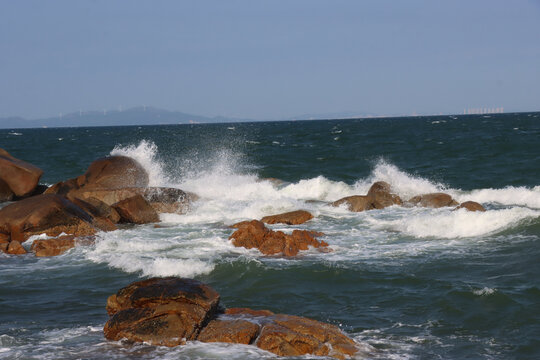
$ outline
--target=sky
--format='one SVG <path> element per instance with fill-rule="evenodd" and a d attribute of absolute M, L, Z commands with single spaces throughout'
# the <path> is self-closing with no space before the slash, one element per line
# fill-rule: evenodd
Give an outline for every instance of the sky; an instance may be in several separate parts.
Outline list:
<path fill-rule="evenodd" d="M 113 0 L 61 1 L 0 0 L 0 117 L 17 116 L 34 119 L 81 111 L 124 109 L 143 105 L 207 116 L 223 116 L 257 120 L 290 118 L 308 114 L 337 114 L 346 112 L 383 115 L 438 114 L 460 114 L 467 108 L 485 108 L 504 107 L 505 111 L 540 111 L 540 0 L 363 0 L 222 0 L 164 1 Z"/>

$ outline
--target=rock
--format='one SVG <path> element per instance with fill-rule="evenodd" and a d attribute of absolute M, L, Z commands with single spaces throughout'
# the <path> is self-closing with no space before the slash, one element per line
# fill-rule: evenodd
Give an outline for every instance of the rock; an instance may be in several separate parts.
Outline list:
<path fill-rule="evenodd" d="M 135 196 L 128 198 L 117 203 L 112 206 L 120 216 L 120 222 L 127 223 L 144 224 L 148 223 L 159 222 L 159 217 L 155 210 L 150 205 L 141 195 L 135 195 Z"/>
<path fill-rule="evenodd" d="M 16 241 L 11 241 L 8 246 L 6 251 L 8 254 L 19 255 L 26 254 L 27 252 L 21 244 L 20 242 L 15 240 Z"/>
<path fill-rule="evenodd" d="M 107 312 L 112 316 L 106 324 L 104 330 L 105 337 L 110 340 L 119 340 L 123 338 L 139 342 L 145 342 L 154 345 L 174 346 L 184 344 L 186 340 L 195 340 L 203 326 L 217 313 L 219 302 L 219 294 L 209 287 L 195 280 L 170 277 L 168 278 L 154 278 L 133 283 L 108 298 L 107 303 Z"/>
<path fill-rule="evenodd" d="M 263 217 L 261 220 L 263 223 L 272 224 L 281 223 L 289 225 L 295 225 L 302 224 L 309 220 L 313 218 L 313 215 L 307 211 L 303 210 L 299 210 L 275 215 Z"/>
<path fill-rule="evenodd" d="M 28 198 L 15 203 L 10 204 L 0 210 L 0 234 L 8 235 L 11 240 L 24 241 L 30 236 L 44 233 L 50 236 L 57 236 L 62 233 L 84 236 L 85 235 L 93 235 L 98 229 L 92 216 L 70 201 L 59 195 L 45 194 Z"/>
<path fill-rule="evenodd" d="M 113 208 L 107 204 L 98 199 L 91 197 L 85 198 L 84 200 L 77 198 L 73 197 L 69 199 L 84 210 L 92 215 L 97 218 L 104 218 L 109 220 L 114 224 L 118 223 L 121 218 L 117 211 Z"/>
<path fill-rule="evenodd" d="M 21 197 L 31 194 L 37 186 L 40 178 L 43 173 L 41 169 L 31 164 L 13 157 L 6 151 L 0 148 L 0 178 L 16 196 Z"/>
<path fill-rule="evenodd" d="M 354 196 L 345 197 L 336 201 L 332 203 L 332 206 L 337 207 L 343 204 L 347 204 L 349 210 L 355 212 L 359 212 L 368 210 L 375 209 L 372 199 L 362 195 L 356 195 Z"/>
<path fill-rule="evenodd" d="M 486 211 L 484 207 L 480 204 L 476 202 L 472 201 L 467 201 L 462 203 L 457 207 L 454 210 L 462 209 L 463 208 L 469 211 L 477 211 L 484 212 Z"/>
<path fill-rule="evenodd" d="M 430 193 L 416 196 L 407 201 L 412 205 L 424 207 L 437 208 L 449 206 L 455 206 L 459 204 L 449 195 L 444 193 Z"/>
<path fill-rule="evenodd" d="M 268 310 L 255 310 L 248 308 L 229 308 L 225 310 L 225 314 L 228 315 L 247 315 L 253 317 L 270 316 L 274 315 L 274 313 Z"/>
<path fill-rule="evenodd" d="M 372 203 L 375 208 L 380 209 L 390 206 L 395 205 L 402 205 L 403 203 L 401 199 L 398 195 L 391 193 L 391 187 L 388 183 L 383 181 L 379 181 L 374 183 L 370 188 L 367 194 L 367 198 L 371 199 Z"/>
<path fill-rule="evenodd" d="M 300 250 L 308 250 L 309 245 L 317 248 L 329 246 L 326 242 L 316 240 L 314 236 L 321 236 L 324 234 L 303 230 L 294 230 L 292 234 L 288 235 L 280 231 L 273 231 L 265 227 L 261 221 L 254 220 L 250 222 L 244 222 L 233 225 L 233 227 L 237 226 L 238 228 L 229 238 L 235 246 L 249 248 L 247 249 L 256 248 L 266 255 L 271 255 L 282 254 L 286 256 L 296 256 Z"/>
<path fill-rule="evenodd" d="M 144 187 L 148 186 L 149 180 L 148 173 L 137 161 L 132 158 L 124 156 L 111 156 L 96 160 L 92 162 L 85 173 L 79 177 L 55 184 L 46 191 L 47 194 L 53 194 L 66 195 L 72 191 L 84 188 L 87 189 L 117 189 L 131 187 Z"/>
<path fill-rule="evenodd" d="M 62 254 L 75 246 L 75 236 L 71 235 L 67 235 L 56 238 L 48 239 L 42 239 L 34 240 L 31 247 L 31 251 L 33 251 L 37 257 L 41 257 L 56 256 Z"/>
<path fill-rule="evenodd" d="M 212 320 L 201 332 L 197 338 L 198 341 L 205 342 L 217 342 L 243 344 L 251 344 L 255 339 L 259 333 L 260 327 L 258 324 L 245 320 L 237 319 L 239 320 Z"/>
<path fill-rule="evenodd" d="M 0 203 L 3 202 L 10 201 L 14 198 L 14 194 L 11 190 L 7 183 L 5 182 L 0 178 Z"/>
<path fill-rule="evenodd" d="M 272 322 L 264 325 L 256 342 L 256 346 L 281 356 L 298 356 L 309 354 L 320 356 L 329 356 L 341 359 L 351 356 L 358 351 L 355 342 L 344 334 L 335 326 L 310 319 L 296 316 L 278 314 L 272 317 Z"/>

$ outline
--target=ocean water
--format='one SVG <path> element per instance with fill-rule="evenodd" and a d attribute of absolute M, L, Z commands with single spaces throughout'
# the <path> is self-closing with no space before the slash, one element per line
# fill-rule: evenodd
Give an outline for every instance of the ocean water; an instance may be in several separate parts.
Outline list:
<path fill-rule="evenodd" d="M 191 343 L 184 347 L 170 348 L 105 341 L 102 330 L 107 318 L 105 304 L 107 297 L 134 280 L 154 276 L 192 277 L 211 285 L 221 294 L 225 307 L 248 307 L 304 316 L 335 324 L 365 347 L 359 358 L 394 359 L 540 359 L 540 112 L 483 116 L 457 116 L 161 126 L 0 130 L 0 146 L 18 157 L 41 167 L 45 172 L 41 182 L 50 184 L 82 174 L 93 159 L 112 154 L 133 156 L 149 171 L 151 185 L 177 187 L 201 196 L 186 215 L 162 214 L 163 228 L 144 225 L 98 234 L 95 245 L 75 248 L 61 256 L 50 258 L 0 255 L 0 359 L 232 359 L 276 358 L 270 354 L 250 346 Z M 316 218 L 300 226 L 270 226 L 287 232 L 295 228 L 322 231 L 333 252 L 324 254 L 311 249 L 292 259 L 263 256 L 258 251 L 233 247 L 228 238 L 232 232 L 227 226 L 239 221 L 297 209 L 310 210 Z M 473 213 L 462 210 L 393 207 L 356 214 L 327 204 L 347 195 L 365 194 L 373 181 L 388 181 L 403 199 L 427 192 L 446 191 L 459 201 L 474 200 L 485 205 L 487 213 Z"/>

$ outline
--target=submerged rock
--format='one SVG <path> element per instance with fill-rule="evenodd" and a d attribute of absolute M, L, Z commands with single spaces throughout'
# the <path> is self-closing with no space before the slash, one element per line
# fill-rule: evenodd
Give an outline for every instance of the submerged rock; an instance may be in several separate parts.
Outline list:
<path fill-rule="evenodd" d="M 265 227 L 261 221 L 254 220 L 249 222 L 241 222 L 232 226 L 239 228 L 229 238 L 235 246 L 249 248 L 247 249 L 256 248 L 266 255 L 271 255 L 282 254 L 286 256 L 296 256 L 300 250 L 308 250 L 309 246 L 317 248 L 324 248 L 329 246 L 325 241 L 319 241 L 314 237 L 323 235 L 325 234 L 303 230 L 295 230 L 289 235 L 279 231 L 273 231 Z"/>
<path fill-rule="evenodd" d="M 471 212 L 477 211 L 484 212 L 486 211 L 484 207 L 480 204 L 476 202 L 472 201 L 467 201 L 462 203 L 457 207 L 454 210 L 462 209 L 463 208 L 469 211 L 473 211 Z"/>
<path fill-rule="evenodd" d="M 280 214 L 263 217 L 260 221 L 264 223 L 271 224 L 281 223 L 289 225 L 295 225 L 302 224 L 312 219 L 313 215 L 309 212 L 304 210 L 295 210 L 297 211 L 288 212 Z"/>
<path fill-rule="evenodd" d="M 449 195 L 444 193 L 430 193 L 416 196 L 410 199 L 407 203 L 416 206 L 435 208 L 445 207 L 450 206 L 455 206 L 459 204 Z"/>
<path fill-rule="evenodd" d="M 9 191 L 18 197 L 23 197 L 32 194 L 38 185 L 39 180 L 43 172 L 41 169 L 31 164 L 16 158 L 11 155 L 5 150 L 0 148 L 0 201 L 4 201 L 11 200 L 9 197 Z"/>
<path fill-rule="evenodd" d="M 107 302 L 107 311 L 111 317 L 104 327 L 105 338 L 112 340 L 119 340 L 123 338 L 133 341 L 159 345 L 172 346 L 181 345 L 190 340 L 205 342 L 217 342 L 253 345 L 281 356 L 299 356 L 304 355 L 329 356 L 340 359 L 354 355 L 359 349 L 358 344 L 343 333 L 336 326 L 303 317 L 273 313 L 267 310 L 254 310 L 247 308 L 236 308 L 219 311 L 219 294 L 209 287 L 194 280 L 169 277 L 171 278 L 155 278 L 136 282 L 122 289 L 115 295 L 110 296 Z"/>

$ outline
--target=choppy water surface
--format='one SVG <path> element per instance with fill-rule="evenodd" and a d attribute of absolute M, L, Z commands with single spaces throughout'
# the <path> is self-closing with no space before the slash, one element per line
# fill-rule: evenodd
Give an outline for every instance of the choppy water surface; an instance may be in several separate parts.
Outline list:
<path fill-rule="evenodd" d="M 136 157 L 150 172 L 151 185 L 170 186 L 197 193 L 201 197 L 187 215 L 162 214 L 163 228 L 146 225 L 100 234 L 94 246 L 78 247 L 56 258 L 0 255 L 0 359 L 71 359 L 132 358 L 136 359 L 271 358 L 276 356 L 249 346 L 192 343 L 174 349 L 109 342 L 102 337 L 106 297 L 131 282 L 144 277 L 172 275 L 197 278 L 218 290 L 226 307 L 243 306 L 305 316 L 336 324 L 368 349 L 369 357 L 385 359 L 450 358 L 520 359 L 540 357 L 540 183 L 540 117 L 539 113 L 478 116 L 358 120 L 132 127 L 1 130 L 0 146 L 20 158 L 40 166 L 45 172 L 42 180 L 48 184 L 81 174 L 93 159 L 114 153 Z M 227 239 L 232 232 L 227 226 L 235 222 L 302 208 L 313 212 L 315 219 L 295 227 L 272 225 L 273 229 L 288 231 L 295 228 L 323 231 L 334 252 L 308 251 L 293 259 L 263 256 L 257 251 L 233 247 Z M 473 200 L 485 204 L 486 213 L 432 209 L 394 207 L 355 214 L 326 204 L 348 195 L 365 194 L 373 181 L 388 181 L 403 199 L 426 192 L 446 191 L 459 201 Z"/>

